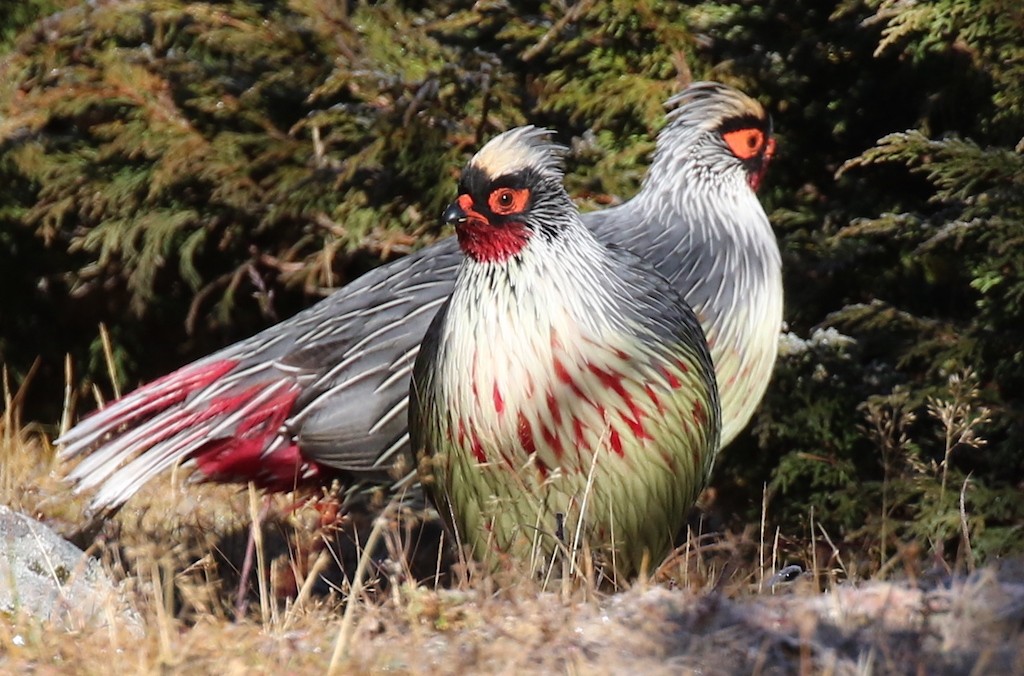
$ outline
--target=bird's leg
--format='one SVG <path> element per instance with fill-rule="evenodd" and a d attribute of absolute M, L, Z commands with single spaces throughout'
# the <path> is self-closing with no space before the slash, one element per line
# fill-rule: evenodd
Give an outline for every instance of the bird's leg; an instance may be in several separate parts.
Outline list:
<path fill-rule="evenodd" d="M 569 580 L 571 567 L 570 562 L 571 552 L 569 552 L 565 539 L 565 514 L 562 512 L 556 512 L 555 517 L 556 523 L 555 534 L 560 546 L 562 564 L 561 585 L 563 599 L 568 599 L 570 591 Z"/>
<path fill-rule="evenodd" d="M 236 593 L 235 611 L 236 621 L 242 618 L 247 608 L 246 593 L 248 589 L 248 578 L 252 571 L 256 540 L 257 529 L 261 528 L 262 523 L 270 511 L 271 496 L 267 494 L 264 498 L 264 505 L 257 518 L 252 523 L 246 544 L 246 548 L 240 575 L 239 583 Z"/>

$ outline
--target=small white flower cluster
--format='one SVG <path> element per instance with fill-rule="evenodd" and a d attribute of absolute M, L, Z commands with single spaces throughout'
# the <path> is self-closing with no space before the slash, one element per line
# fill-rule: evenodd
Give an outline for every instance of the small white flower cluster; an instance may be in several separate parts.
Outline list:
<path fill-rule="evenodd" d="M 793 332 L 787 332 L 780 334 L 779 343 L 779 356 L 797 355 L 821 347 L 829 347 L 838 351 L 857 343 L 854 338 L 840 333 L 833 326 L 825 329 L 815 328 L 809 338 L 803 339 Z"/>

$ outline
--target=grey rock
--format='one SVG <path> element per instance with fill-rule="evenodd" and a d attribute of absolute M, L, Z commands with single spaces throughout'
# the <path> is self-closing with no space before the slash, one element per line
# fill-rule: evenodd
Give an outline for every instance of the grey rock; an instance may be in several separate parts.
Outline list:
<path fill-rule="evenodd" d="M 65 540 L 47 526 L 27 516 L 0 505 L 0 615 L 25 615 L 69 629 L 108 624 L 116 618 L 138 627 L 139 619 L 125 604 L 121 595 L 97 560 L 88 556 L 81 550 Z"/>

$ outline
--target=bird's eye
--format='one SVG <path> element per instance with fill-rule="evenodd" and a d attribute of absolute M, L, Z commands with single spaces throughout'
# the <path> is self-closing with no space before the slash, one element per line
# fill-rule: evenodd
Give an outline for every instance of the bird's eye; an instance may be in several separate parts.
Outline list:
<path fill-rule="evenodd" d="M 733 154 L 738 158 L 742 160 L 750 159 L 760 154 L 764 150 L 766 138 L 762 130 L 755 128 L 746 128 L 723 133 L 723 139 Z"/>
<path fill-rule="evenodd" d="M 499 215 L 505 215 L 517 213 L 523 211 L 527 205 L 530 194 L 528 189 L 515 189 L 506 187 L 496 189 L 490 193 L 488 201 L 488 205 L 492 212 Z"/>

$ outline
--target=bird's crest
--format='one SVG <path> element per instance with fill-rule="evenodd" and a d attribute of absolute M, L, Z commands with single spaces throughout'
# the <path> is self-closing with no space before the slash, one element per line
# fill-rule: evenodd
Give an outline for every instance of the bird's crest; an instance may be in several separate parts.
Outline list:
<path fill-rule="evenodd" d="M 551 141 L 552 131 L 528 125 L 507 131 L 495 137 L 479 150 L 470 162 L 470 166 L 493 178 L 529 169 L 559 180 L 563 177 L 563 159 L 567 148 Z"/>
<path fill-rule="evenodd" d="M 765 110 L 759 102 L 736 89 L 717 82 L 697 82 L 691 84 L 667 101 L 665 106 L 668 111 L 666 118 L 669 125 L 697 129 L 713 129 L 727 119 L 747 116 L 763 120 L 766 116 Z"/>

